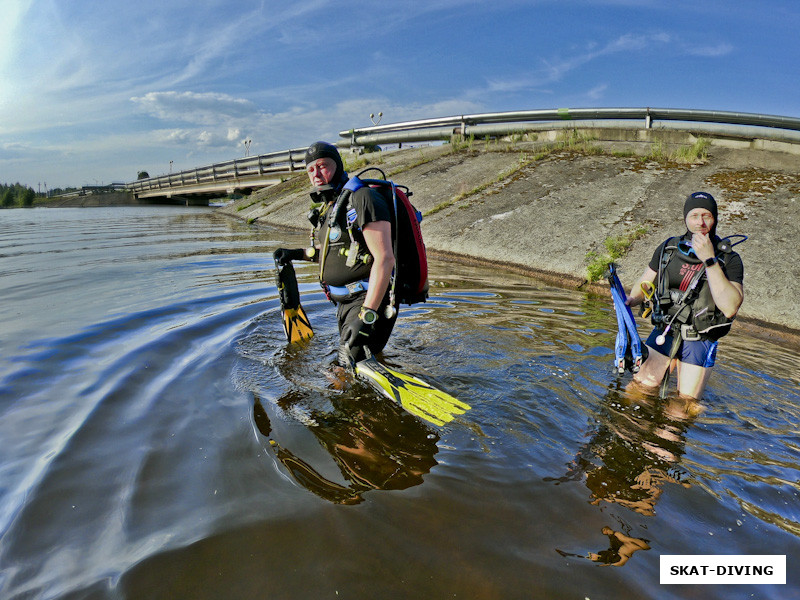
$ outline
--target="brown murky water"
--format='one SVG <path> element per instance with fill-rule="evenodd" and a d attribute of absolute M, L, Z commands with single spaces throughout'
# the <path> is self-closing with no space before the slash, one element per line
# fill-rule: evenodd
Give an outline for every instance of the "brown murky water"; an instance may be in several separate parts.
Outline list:
<path fill-rule="evenodd" d="M 303 302 L 317 333 L 310 343 L 289 349 L 283 339 L 270 252 L 280 245 L 303 245 L 307 238 L 248 227 L 200 209 L 134 208 L 0 211 L 0 598 L 592 598 L 797 598 L 800 547 L 798 354 L 734 332 L 723 341 L 701 415 L 691 418 L 676 397 L 661 401 L 628 392 L 612 371 L 615 318 L 609 299 L 556 289 L 519 276 L 433 261 L 431 301 L 403 310 L 385 358 L 390 365 L 422 376 L 472 405 L 472 409 L 443 428 L 420 421 L 359 383 L 331 376 L 336 340 L 331 307 L 314 281 L 314 267 L 298 265 Z M 665 554 L 787 554 L 787 586 L 660 586 L 659 557 Z"/>

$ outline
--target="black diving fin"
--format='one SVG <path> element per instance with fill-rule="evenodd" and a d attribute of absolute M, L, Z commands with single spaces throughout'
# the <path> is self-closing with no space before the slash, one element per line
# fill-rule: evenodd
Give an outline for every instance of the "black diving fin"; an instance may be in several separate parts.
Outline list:
<path fill-rule="evenodd" d="M 276 282 L 280 297 L 282 318 L 284 329 L 288 342 L 292 343 L 306 339 L 310 339 L 314 334 L 309 320 L 300 302 L 300 296 L 294 268 L 290 261 L 280 262 L 276 259 Z"/>
<path fill-rule="evenodd" d="M 467 404 L 414 376 L 392 369 L 377 361 L 373 356 L 358 362 L 354 365 L 355 374 L 374 388 L 402 406 L 405 410 L 434 424 L 440 426 L 453 420 L 456 415 L 463 414 L 472 407 Z"/>

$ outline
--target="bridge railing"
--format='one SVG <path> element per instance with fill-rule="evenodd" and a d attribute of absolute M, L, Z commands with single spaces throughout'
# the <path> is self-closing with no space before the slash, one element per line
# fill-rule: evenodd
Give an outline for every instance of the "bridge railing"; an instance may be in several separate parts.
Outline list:
<path fill-rule="evenodd" d="M 267 176 L 293 172 L 304 168 L 304 157 L 306 148 L 300 148 L 249 157 L 246 157 L 154 177 L 140 179 L 127 185 L 129 190 L 138 193 L 175 188 L 186 188 L 212 183 L 226 183 L 247 185 L 248 181 L 257 180 Z"/>
<path fill-rule="evenodd" d="M 502 112 L 462 115 L 403 122 L 353 129 L 339 133 L 345 146 L 448 140 L 454 135 L 481 137 L 550 129 L 582 127 L 613 128 L 634 128 L 639 120 L 640 128 L 688 130 L 714 135 L 771 140 L 800 143 L 800 118 L 737 112 L 682 109 L 639 108 L 597 108 L 575 109 L 563 108 L 559 109 Z"/>
<path fill-rule="evenodd" d="M 340 132 L 340 147 L 448 140 L 455 135 L 481 137 L 566 128 L 648 129 L 667 129 L 688 131 L 714 136 L 771 140 L 800 144 L 800 118 L 736 112 L 682 109 L 640 108 L 564 108 L 471 114 L 377 125 Z M 180 189 L 186 193 L 205 184 L 228 183 L 230 187 L 260 187 L 272 175 L 289 174 L 304 168 L 305 147 L 242 158 L 160 176 L 141 179 L 126 186 L 135 193 Z"/>

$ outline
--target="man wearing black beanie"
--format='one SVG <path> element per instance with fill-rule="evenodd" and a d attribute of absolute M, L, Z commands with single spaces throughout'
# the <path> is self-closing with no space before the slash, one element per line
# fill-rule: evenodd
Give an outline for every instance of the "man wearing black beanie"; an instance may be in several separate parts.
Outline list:
<path fill-rule="evenodd" d="M 681 395 L 697 399 L 702 395 L 715 360 L 718 340 L 726 334 L 743 301 L 743 266 L 740 255 L 716 235 L 718 212 L 716 200 L 708 192 L 696 192 L 685 198 L 683 210 L 686 231 L 682 236 L 669 238 L 656 249 L 646 270 L 631 292 L 626 304 L 636 306 L 644 301 L 644 288 L 654 289 L 652 319 L 655 328 L 646 341 L 649 353 L 646 360 L 633 379 L 644 387 L 665 387 L 674 360 L 677 367 L 678 390 Z"/>

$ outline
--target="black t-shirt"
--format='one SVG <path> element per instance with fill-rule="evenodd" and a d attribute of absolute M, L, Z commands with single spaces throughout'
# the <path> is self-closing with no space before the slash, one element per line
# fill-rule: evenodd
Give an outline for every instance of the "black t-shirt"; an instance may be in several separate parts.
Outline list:
<path fill-rule="evenodd" d="M 696 257 L 692 254 L 692 261 L 680 260 L 681 250 L 675 249 L 667 266 L 667 276 L 670 283 L 670 288 L 685 291 L 692 279 L 694 274 L 704 267 L 703 262 L 697 262 Z M 732 251 L 717 254 L 722 269 L 729 281 L 742 284 L 744 272 L 742 260 L 738 253 Z M 649 266 L 652 270 L 658 272 L 660 266 L 662 251 L 672 238 L 670 238 L 659 245 L 652 256 Z M 691 240 L 691 234 L 685 234 L 680 239 Z"/>
<path fill-rule="evenodd" d="M 361 232 L 364 226 L 372 222 L 385 221 L 391 222 L 391 213 L 388 205 L 381 193 L 372 188 L 364 186 L 351 193 L 346 209 L 337 223 L 337 227 L 328 228 L 328 218 L 324 220 L 315 232 L 316 242 L 322 249 L 327 235 L 329 238 L 327 256 L 321 257 L 324 262 L 324 278 L 326 285 L 343 286 L 353 282 L 368 279 L 372 264 L 359 261 L 351 267 L 346 266 L 347 256 L 342 252 L 349 249 L 352 241 L 348 231 L 348 225 L 352 225 L 353 236 L 360 244 L 360 252 L 368 251 Z"/>

